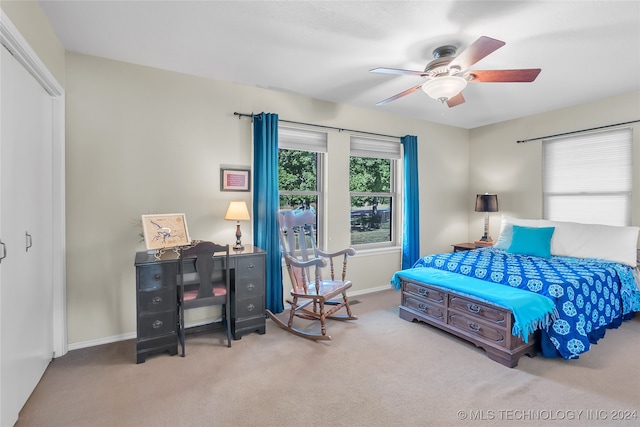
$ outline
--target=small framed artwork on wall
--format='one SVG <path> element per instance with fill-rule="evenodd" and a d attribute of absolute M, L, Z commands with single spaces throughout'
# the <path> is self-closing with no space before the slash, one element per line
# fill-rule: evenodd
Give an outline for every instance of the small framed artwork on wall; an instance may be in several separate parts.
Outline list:
<path fill-rule="evenodd" d="M 250 169 L 238 168 L 233 169 L 231 168 L 221 168 L 220 185 L 221 191 L 250 191 Z"/>

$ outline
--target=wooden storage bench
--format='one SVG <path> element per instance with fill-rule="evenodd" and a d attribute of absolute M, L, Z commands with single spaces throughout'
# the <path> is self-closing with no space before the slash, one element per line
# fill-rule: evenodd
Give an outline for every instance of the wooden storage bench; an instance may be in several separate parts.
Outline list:
<path fill-rule="evenodd" d="M 453 334 L 485 350 L 489 358 L 508 367 L 515 367 L 520 357 L 525 354 L 532 357 L 536 354 L 534 333 L 530 335 L 527 343 L 518 337 L 512 335 L 513 317 L 512 312 L 505 308 L 494 305 L 489 302 L 476 300 L 473 296 L 459 294 L 454 291 L 434 285 L 415 282 L 402 278 L 401 291 L 401 304 L 399 308 L 399 316 L 408 321 L 421 321 Z"/>

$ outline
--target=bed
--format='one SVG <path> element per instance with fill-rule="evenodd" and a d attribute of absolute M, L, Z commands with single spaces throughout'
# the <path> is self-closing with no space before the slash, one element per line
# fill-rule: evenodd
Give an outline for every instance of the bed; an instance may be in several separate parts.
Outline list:
<path fill-rule="evenodd" d="M 510 367 L 516 366 L 521 355 L 534 356 L 539 353 L 547 357 L 577 358 L 603 337 L 606 329 L 618 327 L 640 310 L 640 293 L 637 254 L 638 227 L 624 227 L 541 220 L 524 220 L 503 216 L 500 235 L 494 246 L 465 251 L 427 255 L 419 259 L 412 268 L 396 272 L 391 279 L 392 286 L 401 291 L 400 317 L 409 321 L 420 321 L 442 329 L 485 349 L 490 358 Z"/>

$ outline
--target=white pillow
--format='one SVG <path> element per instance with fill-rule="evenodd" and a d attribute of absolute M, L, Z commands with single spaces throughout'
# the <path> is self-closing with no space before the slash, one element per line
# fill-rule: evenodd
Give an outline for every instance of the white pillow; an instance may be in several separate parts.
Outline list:
<path fill-rule="evenodd" d="M 526 219 L 522 219 L 514 218 L 502 215 L 502 220 L 500 234 L 494 246 L 496 248 L 500 249 L 507 250 L 511 244 L 513 233 L 513 225 L 523 226 L 528 227 L 540 227 L 540 220 Z"/>
<path fill-rule="evenodd" d="M 582 258 L 595 258 L 608 260 L 625 264 L 636 268 L 638 235 L 640 228 L 635 226 L 613 226 L 597 224 L 586 224 L 571 222 L 540 220 L 540 227 L 556 227 L 551 242 L 551 254 L 555 255 Z"/>
<path fill-rule="evenodd" d="M 597 224 L 586 224 L 570 222 L 513 218 L 503 215 L 500 234 L 494 246 L 499 249 L 508 250 L 513 236 L 513 225 L 529 227 L 556 227 L 551 242 L 551 254 L 558 256 L 567 256 L 579 258 L 592 258 L 603 259 L 628 265 L 636 268 L 638 255 L 637 246 L 640 227 L 634 226 L 613 226 Z"/>

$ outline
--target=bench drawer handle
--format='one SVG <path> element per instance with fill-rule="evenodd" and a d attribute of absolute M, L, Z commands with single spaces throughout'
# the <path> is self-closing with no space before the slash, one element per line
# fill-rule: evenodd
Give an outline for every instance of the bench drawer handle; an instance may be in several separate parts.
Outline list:
<path fill-rule="evenodd" d="M 481 307 L 475 304 L 471 303 L 467 303 L 468 310 L 474 313 L 481 313 L 479 312 L 483 309 Z"/>
<path fill-rule="evenodd" d="M 468 322 L 468 328 L 473 331 L 475 332 L 479 332 L 481 328 L 478 324 L 472 322 Z"/>
<path fill-rule="evenodd" d="M 162 327 L 163 323 L 162 321 L 158 320 L 157 320 L 153 322 L 152 326 L 154 329 L 158 329 L 158 328 Z"/>
<path fill-rule="evenodd" d="M 419 294 L 423 296 L 428 296 L 429 292 L 426 288 L 419 288 L 418 291 Z"/>

